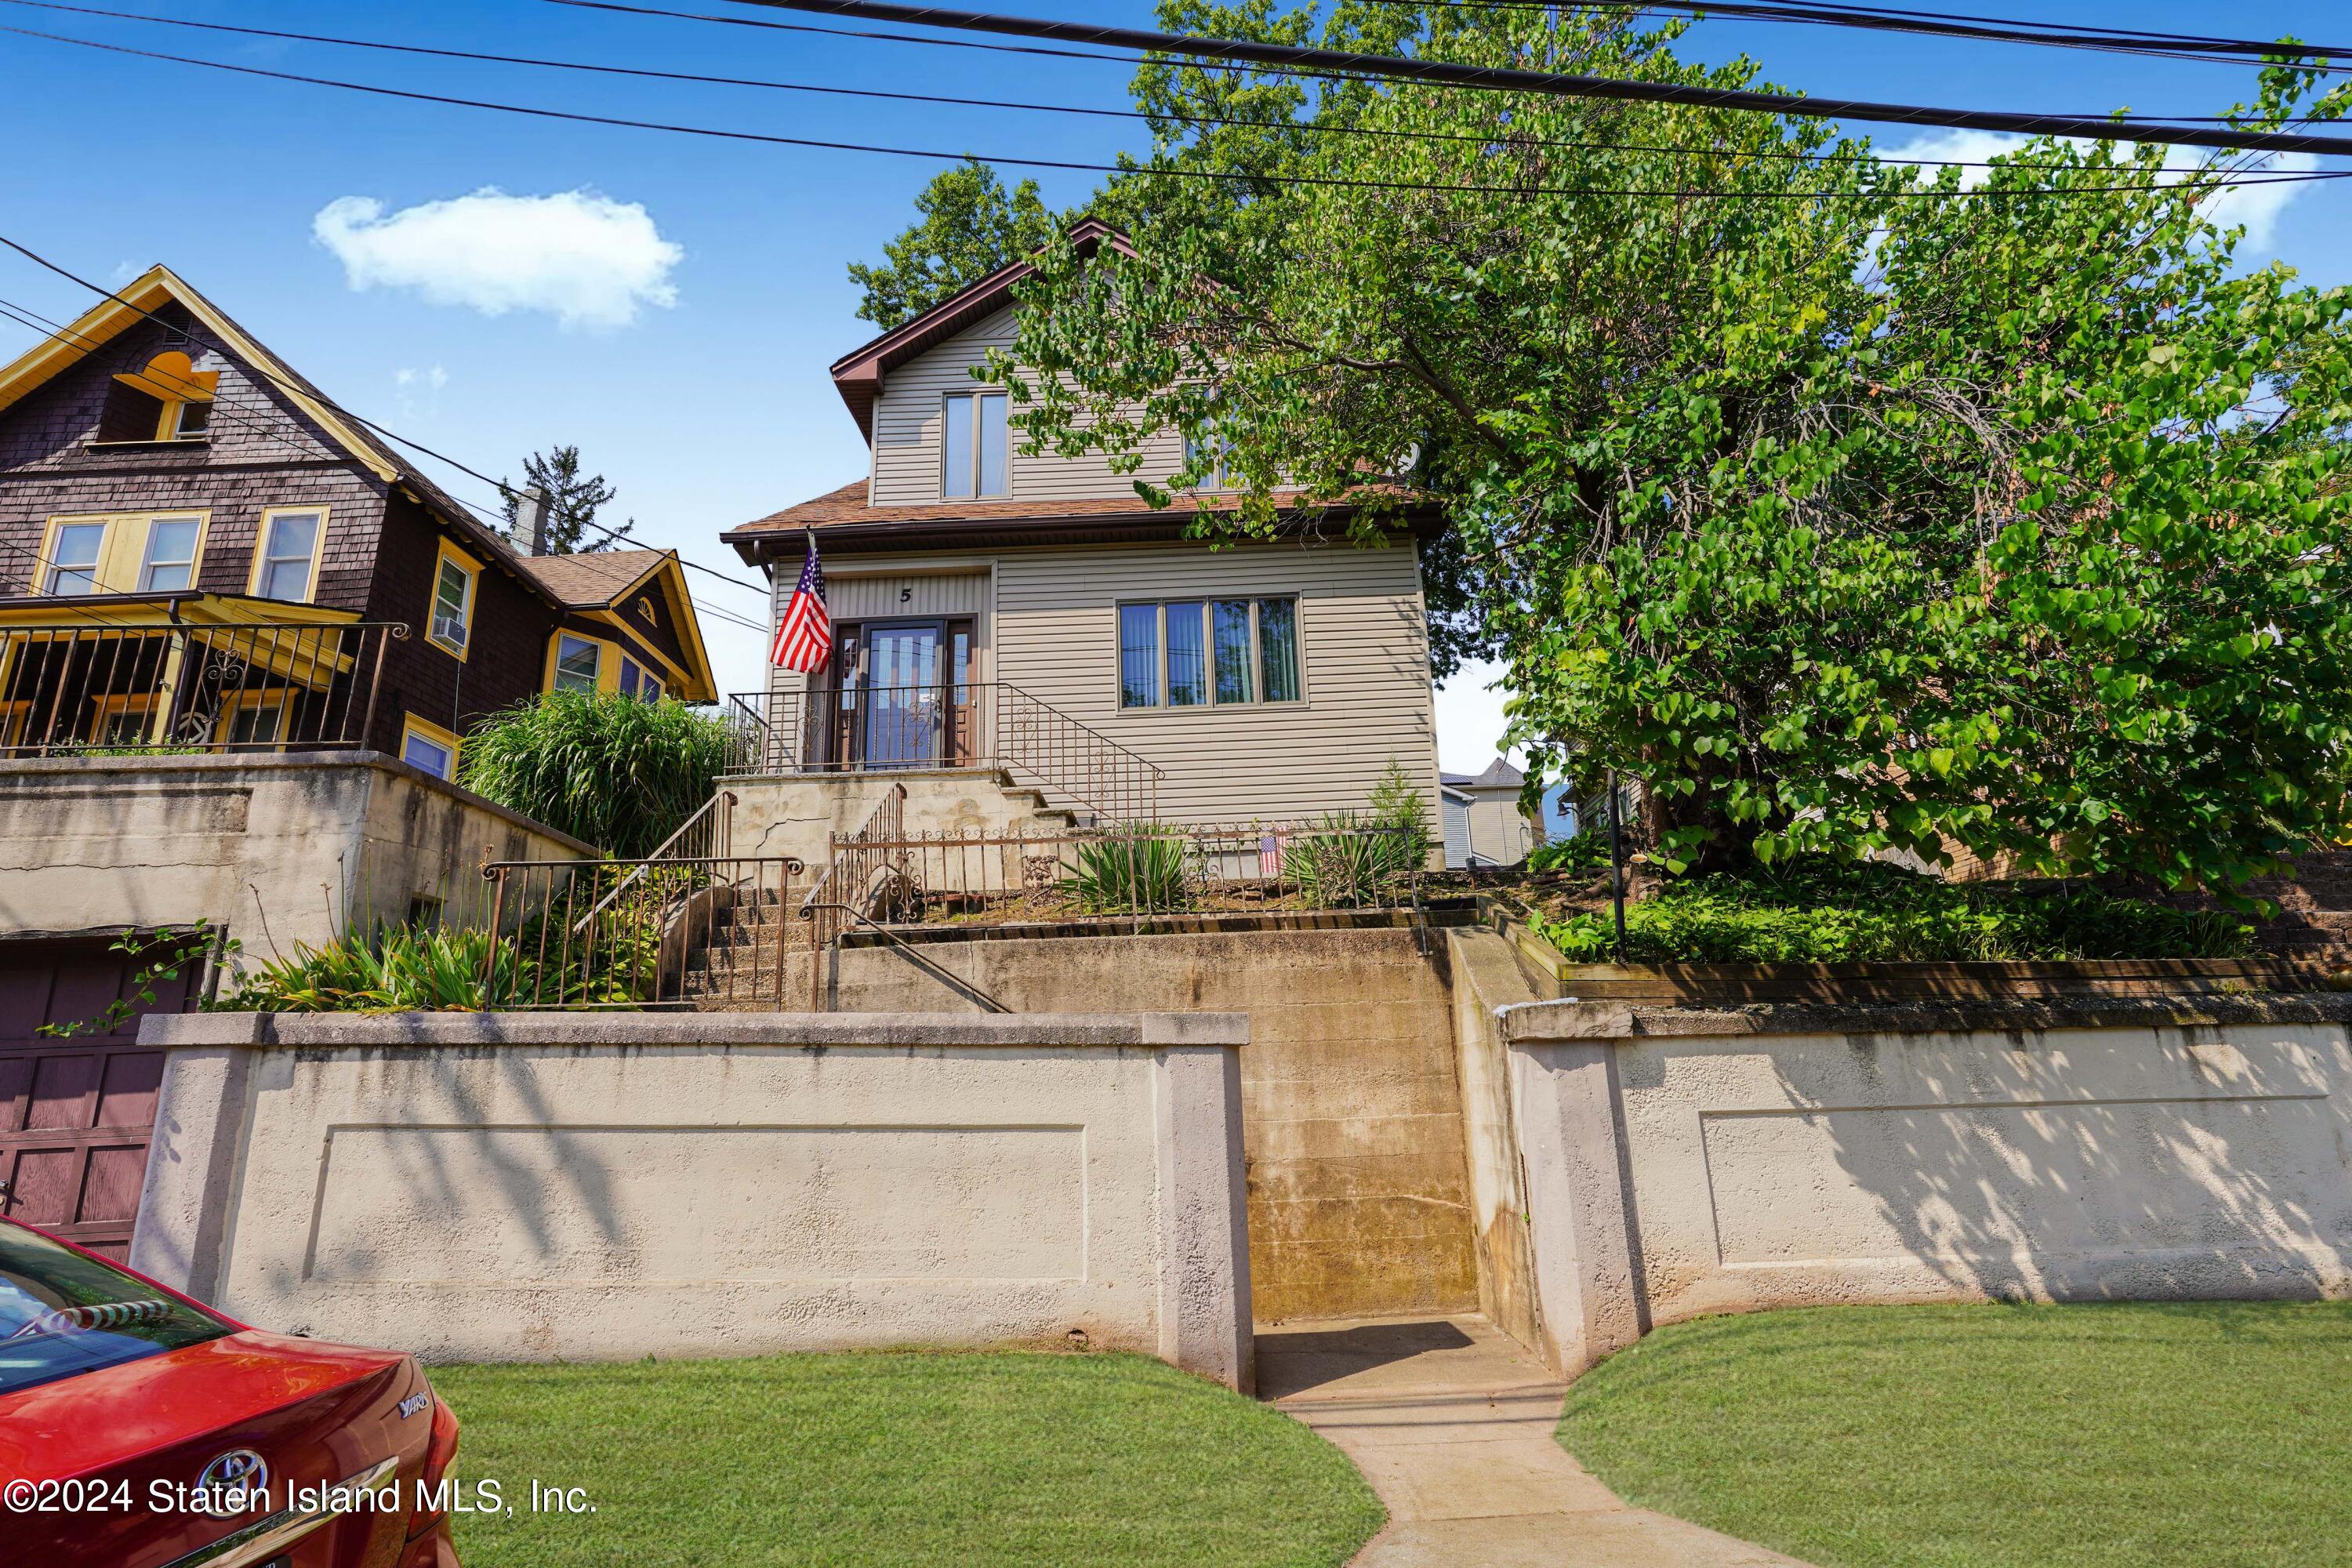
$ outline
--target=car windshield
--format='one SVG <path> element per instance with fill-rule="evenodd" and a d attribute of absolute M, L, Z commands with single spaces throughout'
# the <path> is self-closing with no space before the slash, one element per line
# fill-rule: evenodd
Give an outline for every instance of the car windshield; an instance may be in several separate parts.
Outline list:
<path fill-rule="evenodd" d="M 16 1225 L 0 1223 L 0 1394 L 135 1360 L 228 1334 L 230 1326 L 96 1258 L 78 1252 Z"/>

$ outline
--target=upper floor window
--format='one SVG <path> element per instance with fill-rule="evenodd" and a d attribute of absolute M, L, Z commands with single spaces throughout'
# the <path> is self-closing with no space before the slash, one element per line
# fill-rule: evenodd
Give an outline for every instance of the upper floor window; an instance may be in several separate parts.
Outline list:
<path fill-rule="evenodd" d="M 567 633 L 558 634 L 550 689 L 558 691 L 570 690 L 593 693 L 598 689 L 601 669 L 602 645 L 593 639 Z"/>
<path fill-rule="evenodd" d="M 1131 603 L 1118 606 L 1121 708 L 1180 708 L 1298 700 L 1300 691 L 1296 598 L 1286 596 Z"/>
<path fill-rule="evenodd" d="M 629 656 L 625 654 L 620 658 L 619 677 L 619 690 L 622 695 L 647 701 L 658 700 L 664 692 L 662 680 Z"/>
<path fill-rule="evenodd" d="M 99 443 L 134 443 L 202 440 L 208 437 L 219 372 L 196 372 L 189 354 L 169 351 L 155 356 L 141 370 L 116 375 L 108 392 L 96 438 Z"/>
<path fill-rule="evenodd" d="M 309 602 L 313 593 L 326 513 L 323 509 L 273 510 L 264 512 L 257 542 L 251 591 L 255 596 L 291 603 Z"/>
<path fill-rule="evenodd" d="M 947 500 L 1008 497 L 1010 493 L 1007 436 L 1007 396 L 1001 393 L 955 394 L 946 396 L 942 495 Z"/>
<path fill-rule="evenodd" d="M 1188 470 L 1198 466 L 1201 477 L 1195 480 L 1194 489 L 1207 490 L 1223 490 L 1236 488 L 1235 477 L 1229 465 L 1231 442 L 1212 430 L 1197 435 L 1187 435 L 1184 439 L 1184 460 Z"/>
<path fill-rule="evenodd" d="M 427 639 L 453 655 L 464 658 L 467 647 L 478 567 L 443 542 L 437 560 Z"/>
<path fill-rule="evenodd" d="M 181 594 L 194 591 L 204 542 L 205 516 L 199 514 L 124 514 L 51 520 L 41 554 L 37 593 L 72 597 L 100 594 Z"/>

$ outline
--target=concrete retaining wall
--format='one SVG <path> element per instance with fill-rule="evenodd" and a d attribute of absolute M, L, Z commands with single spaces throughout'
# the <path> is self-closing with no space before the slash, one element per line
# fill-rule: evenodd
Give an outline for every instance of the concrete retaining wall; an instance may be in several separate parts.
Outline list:
<path fill-rule="evenodd" d="M 925 943 L 930 961 L 1018 1013 L 1090 1009 L 1233 1011 L 1248 1015 L 1251 1043 L 1241 1052 L 1253 1295 L 1260 1321 L 1274 1321 L 1465 1310 L 1477 1305 L 1479 1288 L 1444 953 L 1438 933 L 1390 929 L 1018 939 Z M 975 1004 L 886 947 L 843 950 L 831 1004 L 847 1014 L 973 1007 Z"/>
<path fill-rule="evenodd" d="M 1248 1039 L 1245 1020 L 1219 1015 L 824 1017 L 727 1016 L 440 1015 L 354 1017 L 216 1014 L 148 1018 L 141 1038 L 170 1047 L 131 1263 L 258 1326 L 413 1350 L 435 1361 L 714 1355 L 861 1346 L 1067 1344 L 1139 1350 L 1244 1390 L 1252 1380 L 1237 1050 Z"/>
<path fill-rule="evenodd" d="M 247 964 L 300 942 L 320 944 L 342 926 L 404 919 L 417 899 L 437 901 L 452 920 L 474 914 L 488 897 L 479 869 L 485 859 L 557 859 L 595 855 L 592 847 L 377 752 L 348 752 L 282 757 L 236 755 L 0 761 L 0 935 L 192 925 L 201 919 L 243 941 Z"/>
<path fill-rule="evenodd" d="M 2352 1100 L 2351 996 L 2326 995 L 1696 1010 L 1566 1002 L 1507 1005 L 1495 1014 L 1529 1215 L 1539 1349 L 1563 1372 L 1576 1373 L 1654 1326 L 1702 1314 L 1799 1305 L 2012 1299 L 2074 1300 L 2337 1297 L 2352 1293 Z"/>

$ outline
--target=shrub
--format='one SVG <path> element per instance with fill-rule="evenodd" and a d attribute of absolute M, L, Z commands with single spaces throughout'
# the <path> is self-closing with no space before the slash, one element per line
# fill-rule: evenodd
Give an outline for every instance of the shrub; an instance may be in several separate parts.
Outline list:
<path fill-rule="evenodd" d="M 1393 756 L 1370 798 L 1369 826 L 1394 832 L 1400 840 L 1397 856 L 1412 867 L 1424 863 L 1431 844 L 1427 800 Z"/>
<path fill-rule="evenodd" d="M 1076 847 L 1075 872 L 1063 882 L 1063 889 L 1081 908 L 1095 912 L 1145 912 L 1187 908 L 1192 898 L 1183 842 L 1147 827 L 1121 830 L 1111 837 L 1081 841 Z"/>
<path fill-rule="evenodd" d="M 1607 871 L 1611 862 L 1611 845 L 1606 828 L 1585 827 L 1565 838 L 1551 840 L 1535 849 L 1528 858 L 1527 868 L 1530 872 L 1558 871 L 1591 876 Z"/>
<path fill-rule="evenodd" d="M 1821 963 L 2063 960 L 2143 957 L 2233 957 L 2249 951 L 2252 929 L 2227 913 L 2174 910 L 2078 884 L 1952 884 L 1885 865 L 1807 861 L 1776 873 L 1710 878 L 1675 885 L 1626 909 L 1625 959 L 1636 963 Z M 1538 931 L 1573 962 L 1606 962 L 1618 956 L 1612 915 L 1602 911 L 1535 922 Z"/>
<path fill-rule="evenodd" d="M 493 715 L 466 737 L 458 780 L 466 788 L 625 859 L 648 855 L 710 799 L 728 756 L 729 732 L 717 717 L 671 700 L 650 702 L 613 695 L 563 691 L 535 698 Z"/>
<path fill-rule="evenodd" d="M 246 978 L 237 993 L 216 1005 L 226 1010 L 316 1013 L 477 1010 L 484 1005 L 483 973 L 491 953 L 491 936 L 485 929 L 425 929 L 380 923 L 365 932 L 344 932 L 319 948 L 297 942 L 293 955 L 266 963 Z M 631 1004 L 651 1001 L 660 932 L 651 902 L 643 901 L 600 914 L 593 940 L 571 943 L 572 963 L 559 963 L 563 936 L 546 913 L 534 917 L 498 949 L 490 1000 L 495 1005 L 564 1005 Z"/>

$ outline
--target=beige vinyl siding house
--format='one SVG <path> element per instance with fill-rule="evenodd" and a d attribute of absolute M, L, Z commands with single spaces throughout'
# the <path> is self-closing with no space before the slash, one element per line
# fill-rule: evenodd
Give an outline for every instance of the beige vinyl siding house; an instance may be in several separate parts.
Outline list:
<path fill-rule="evenodd" d="M 1408 531 L 1369 548 L 1345 542 L 1343 519 L 1298 510 L 1284 540 L 1222 547 L 1182 537 L 1194 510 L 1188 499 L 1155 511 L 1103 459 L 1019 455 L 1019 432 L 988 425 L 1015 414 L 1008 399 L 951 410 L 950 402 L 1002 395 L 970 373 L 1013 338 L 1008 272 L 836 363 L 835 379 L 871 443 L 867 479 L 732 531 L 724 538 L 772 574 L 778 617 L 796 585 L 807 536 L 815 537 L 845 666 L 866 658 L 868 682 L 885 680 L 869 651 L 888 638 L 890 679 L 902 679 L 911 645 L 944 688 L 1003 686 L 1158 767 L 1160 819 L 1192 823 L 1290 820 L 1364 806 L 1392 760 L 1421 790 L 1436 825 L 1438 793 L 1433 712 L 1417 542 Z M 809 676 L 771 671 L 778 708 L 815 713 L 861 679 L 855 667 Z M 1158 606 L 1148 703 L 1123 676 L 1122 606 Z M 1162 480 L 1181 465 L 1181 441 L 1171 433 L 1148 451 L 1142 475 Z M 1069 803 L 1053 778 L 1023 778 L 1057 805 Z M 1129 635 L 1126 665 L 1142 657 Z"/>

